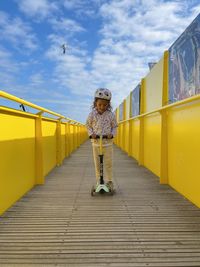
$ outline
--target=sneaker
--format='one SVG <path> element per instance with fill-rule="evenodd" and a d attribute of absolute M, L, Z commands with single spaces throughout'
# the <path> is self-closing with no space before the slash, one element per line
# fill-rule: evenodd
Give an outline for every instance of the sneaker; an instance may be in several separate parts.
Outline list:
<path fill-rule="evenodd" d="M 106 184 L 106 185 L 109 189 L 111 192 L 113 190 L 114 186 L 112 181 L 108 181 Z"/>

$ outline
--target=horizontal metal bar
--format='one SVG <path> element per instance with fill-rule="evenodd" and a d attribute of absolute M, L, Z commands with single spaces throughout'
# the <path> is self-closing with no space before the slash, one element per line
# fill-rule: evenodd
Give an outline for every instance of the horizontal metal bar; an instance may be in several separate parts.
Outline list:
<path fill-rule="evenodd" d="M 38 113 L 33 115 L 35 115 L 40 114 L 44 112 L 55 116 L 58 117 L 60 118 L 58 119 L 65 119 L 70 123 L 76 123 L 80 125 L 85 125 L 77 121 L 66 117 L 62 115 L 52 111 L 44 108 L 22 99 L 10 94 L 3 91 L 0 91 L 0 97 L 6 98 L 6 99 L 17 102 L 21 104 L 23 104 L 35 109 L 39 110 L 41 112 L 36 112 Z M 30 112 L 29 114 L 31 114 Z"/>
<path fill-rule="evenodd" d="M 63 115 L 59 114 L 44 108 L 27 101 L 22 99 L 15 96 L 2 91 L 0 91 L 0 96 L 13 101 L 26 105 L 33 108 L 50 114 L 61 118 L 66 118 Z"/>
<path fill-rule="evenodd" d="M 189 98 L 176 102 L 162 107 L 158 109 L 153 110 L 149 112 L 144 113 L 134 117 L 132 117 L 126 120 L 120 121 L 117 123 L 119 124 L 132 120 L 150 115 L 154 113 L 161 112 L 164 110 L 179 106 L 180 106 L 187 103 L 198 100 L 200 100 L 200 94 L 193 96 Z"/>

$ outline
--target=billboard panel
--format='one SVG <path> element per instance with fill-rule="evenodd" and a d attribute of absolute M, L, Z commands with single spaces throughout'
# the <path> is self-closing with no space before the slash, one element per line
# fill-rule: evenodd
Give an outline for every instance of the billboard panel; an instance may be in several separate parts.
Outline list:
<path fill-rule="evenodd" d="M 131 104 L 132 102 L 131 111 L 131 117 L 134 117 L 139 115 L 140 113 L 140 86 L 142 85 L 138 84 L 132 92 L 132 99 Z"/>
<path fill-rule="evenodd" d="M 200 93 L 200 13 L 196 18 L 185 31 L 169 49 L 169 103 L 175 102 L 189 97 Z"/>

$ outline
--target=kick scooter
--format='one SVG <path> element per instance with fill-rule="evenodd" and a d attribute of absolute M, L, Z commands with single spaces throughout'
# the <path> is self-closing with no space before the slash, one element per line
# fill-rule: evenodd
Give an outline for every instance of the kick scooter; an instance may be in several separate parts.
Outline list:
<path fill-rule="evenodd" d="M 100 151 L 99 155 L 100 167 L 100 183 L 96 185 L 98 186 L 93 186 L 91 190 L 91 196 L 93 196 L 100 193 L 100 194 L 104 194 L 104 193 L 108 194 L 113 195 L 115 191 L 113 188 L 110 188 L 105 184 L 103 176 L 103 156 L 104 158 L 103 151 L 103 143 L 102 145 L 103 138 L 107 139 L 107 137 L 106 135 L 102 135 L 100 136 L 96 136 L 96 139 L 100 139 Z"/>

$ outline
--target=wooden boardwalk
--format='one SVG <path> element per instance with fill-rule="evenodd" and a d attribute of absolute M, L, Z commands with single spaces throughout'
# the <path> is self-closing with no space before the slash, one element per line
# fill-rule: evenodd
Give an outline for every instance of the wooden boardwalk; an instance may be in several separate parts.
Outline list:
<path fill-rule="evenodd" d="M 114 167 L 114 180 L 117 192 L 114 196 L 103 196 L 90 197 L 90 190 L 94 180 L 94 171 L 90 143 L 86 142 L 64 162 L 62 166 L 56 169 L 47 176 L 45 186 L 37 186 L 19 201 L 0 218 L 0 266 L 57 266 L 100 267 L 110 266 L 117 267 L 154 266 L 200 266 L 200 209 L 197 208 L 168 186 L 159 184 L 158 178 L 143 167 L 139 167 L 136 162 L 115 146 Z"/>

